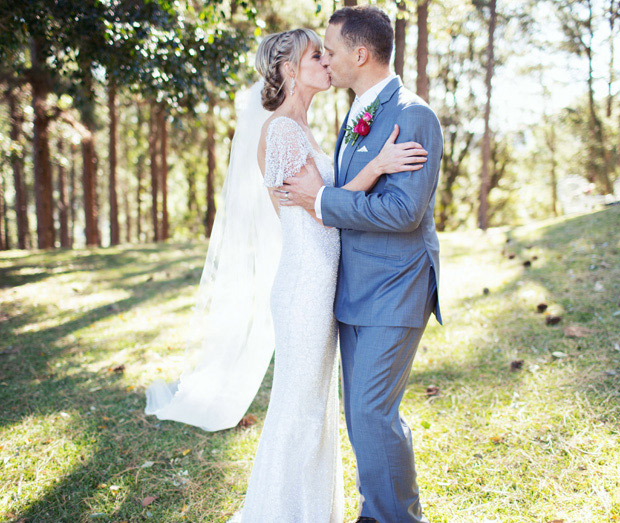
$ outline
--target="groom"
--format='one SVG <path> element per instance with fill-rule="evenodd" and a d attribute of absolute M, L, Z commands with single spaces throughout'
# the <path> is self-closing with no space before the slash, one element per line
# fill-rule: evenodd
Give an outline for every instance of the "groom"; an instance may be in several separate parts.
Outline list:
<path fill-rule="evenodd" d="M 435 196 L 443 147 L 442 133 L 437 117 L 423 100 L 406 89 L 398 76 L 390 74 L 389 65 L 393 47 L 394 33 L 389 18 L 381 10 L 371 7 L 345 7 L 332 14 L 325 36 L 325 53 L 321 61 L 331 76 L 331 85 L 353 89 L 357 96 L 339 133 L 335 154 L 335 187 L 324 187 L 319 175 L 309 170 L 287 180 L 282 190 L 290 192 L 281 205 L 300 205 L 315 212 L 325 225 L 341 229 L 341 257 L 335 306 L 340 332 L 344 406 L 349 436 L 357 461 L 361 505 L 359 522 L 401 523 L 427 523 L 420 503 L 410 430 L 398 410 L 407 384 L 414 356 L 431 312 L 441 321 L 437 292 L 439 272 L 439 248 L 433 216 Z M 340 189 L 377 155 L 396 125 L 401 129 L 397 142 L 416 141 L 428 151 L 428 160 L 422 170 L 385 174 L 368 194 Z M 356 141 L 345 142 L 346 129 L 355 127 L 361 114 L 371 112 L 375 110 L 369 129 L 360 128 Z"/>

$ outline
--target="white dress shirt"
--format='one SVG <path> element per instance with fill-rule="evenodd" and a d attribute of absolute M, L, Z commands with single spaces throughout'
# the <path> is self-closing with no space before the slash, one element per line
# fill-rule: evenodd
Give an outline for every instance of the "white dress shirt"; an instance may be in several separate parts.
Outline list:
<path fill-rule="evenodd" d="M 361 95 L 356 97 L 349 112 L 349 116 L 347 122 L 347 126 L 351 125 L 362 109 L 373 103 L 379 94 L 387 85 L 391 81 L 398 76 L 393 73 L 387 77 L 371 87 Z M 322 186 L 318 191 L 314 206 L 315 212 L 318 219 L 322 219 L 321 204 L 321 199 L 325 186 Z M 348 144 L 345 143 L 343 138 L 340 148 L 338 158 L 338 169 L 340 170 L 343 154 Z"/>

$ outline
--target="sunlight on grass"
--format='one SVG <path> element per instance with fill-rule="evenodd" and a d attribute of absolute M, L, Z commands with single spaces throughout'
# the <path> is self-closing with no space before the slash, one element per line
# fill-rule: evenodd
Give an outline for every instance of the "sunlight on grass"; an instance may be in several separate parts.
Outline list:
<path fill-rule="evenodd" d="M 441 301 L 445 327 L 431 319 L 415 361 L 401 409 L 412 430 L 422 501 L 432 523 L 545 523 L 556 519 L 583 523 L 620 522 L 620 242 L 617 233 L 620 209 L 614 208 L 602 213 L 552 220 L 515 229 L 494 229 L 485 234 L 475 231 L 442 234 Z M 0 486 L 0 508 L 8 520 L 46 521 L 206 521 L 224 523 L 242 504 L 269 399 L 272 367 L 250 409 L 258 421 L 248 427 L 213 433 L 144 415 L 144 389 L 154 378 L 177 379 L 183 365 L 186 332 L 204 259 L 204 243 L 114 247 L 109 249 L 0 254 L 0 272 L 6 285 L 0 288 L 0 403 L 0 462 L 3 480 Z M 346 494 L 346 522 L 356 518 L 355 463 L 342 416 L 340 426 Z M 559 324 L 546 325 L 549 314 L 561 317 Z M 566 330 L 568 326 L 588 329 L 577 336 Z M 439 389 L 437 396 L 426 393 L 431 384 Z M 144 508 L 141 501 L 148 496 L 156 498 Z M 544 302 L 549 308 L 538 314 L 537 305 Z"/>
<path fill-rule="evenodd" d="M 90 459 L 97 444 L 96 439 L 83 438 L 79 429 L 81 413 L 69 409 L 56 414 L 44 415 L 31 415 L 24 418 L 18 423 L 1 429 L 2 443 L 0 452 L 5 490 L 0 502 L 0 510 L 9 512 L 10 507 L 22 500 L 35 499 L 45 496 L 63 478 L 82 466 L 83 462 Z"/>

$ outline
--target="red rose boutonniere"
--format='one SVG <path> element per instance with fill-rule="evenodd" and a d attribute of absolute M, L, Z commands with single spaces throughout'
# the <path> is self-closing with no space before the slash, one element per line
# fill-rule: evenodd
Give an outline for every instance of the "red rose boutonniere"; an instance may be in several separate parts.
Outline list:
<path fill-rule="evenodd" d="M 374 120 L 374 116 L 379 106 L 379 98 L 376 98 L 374 102 L 362 110 L 359 114 L 354 123 L 346 127 L 344 140 L 346 144 L 354 145 L 359 136 L 365 136 L 369 134 L 371 125 Z"/>

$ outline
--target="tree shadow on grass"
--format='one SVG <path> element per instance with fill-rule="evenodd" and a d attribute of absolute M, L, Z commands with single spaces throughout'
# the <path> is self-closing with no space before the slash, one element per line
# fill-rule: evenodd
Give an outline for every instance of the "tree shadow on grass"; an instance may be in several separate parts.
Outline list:
<path fill-rule="evenodd" d="M 482 395 L 496 391 L 510 396 L 519 392 L 528 369 L 546 366 L 566 376 L 562 386 L 574 393 L 584 394 L 602 420 L 620 406 L 620 382 L 612 376 L 614 371 L 620 372 L 613 343 L 620 343 L 620 325 L 613 312 L 620 309 L 620 241 L 616 232 L 620 221 L 620 209 L 612 208 L 597 213 L 571 218 L 546 226 L 536 238 L 517 231 L 507 234 L 511 239 L 506 248 L 517 256 L 511 261 L 498 250 L 499 263 L 525 264 L 518 276 L 487 295 L 482 293 L 464 298 L 454 305 L 472 313 L 468 316 L 450 318 L 450 328 L 460 331 L 477 322 L 479 334 L 469 339 L 456 339 L 459 349 L 453 352 L 459 356 L 457 361 L 445 359 L 421 366 L 415 364 L 409 380 L 409 389 L 422 395 L 426 386 L 433 384 L 448 393 L 464 387 L 474 388 Z M 558 325 L 546 325 L 546 314 L 537 313 L 538 296 L 544 296 L 548 305 L 563 317 Z M 588 328 L 593 332 L 583 337 L 569 337 L 563 331 L 570 324 Z M 601 282 L 602 292 L 593 291 L 595 282 Z M 524 296 L 522 290 L 529 287 L 537 289 Z M 554 358 L 553 352 L 565 354 L 565 358 Z M 605 369 L 612 369 L 612 375 L 605 375 Z"/>
<path fill-rule="evenodd" d="M 233 429 L 216 433 L 207 433 L 195 427 L 171 422 L 164 422 L 143 414 L 143 391 L 129 392 L 112 382 L 93 393 L 87 389 L 93 380 L 87 373 L 81 373 L 63 381 L 63 390 L 67 391 L 65 401 L 76 425 L 69 437 L 82 446 L 81 456 L 65 467 L 67 471 L 55 482 L 46 487 L 42 495 L 14 514 L 18 520 L 24 519 L 27 523 L 106 521 L 175 521 L 182 518 L 192 521 L 208 521 L 201 512 L 207 509 L 210 514 L 232 514 L 236 508 L 235 490 L 244 486 L 236 484 L 235 464 L 226 462 L 227 448 L 243 435 L 243 429 Z M 149 496 L 156 496 L 156 501 L 144 508 L 141 503 Z M 261 423 L 264 416 L 264 402 L 253 410 L 259 413 Z M 247 473 L 246 466 L 240 473 Z"/>
<path fill-rule="evenodd" d="M 98 375 L 82 372 L 56 378 L 46 374 L 48 362 L 37 360 L 36 352 L 44 345 L 117 312 L 103 305 L 61 326 L 26 335 L 24 346 L 33 353 L 27 356 L 23 368 L 5 368 L 12 392 L 18 394 L 9 407 L 17 407 L 10 415 L 12 424 L 27 415 L 51 415 L 62 409 L 73 409 L 83 414 L 75 435 L 90 443 L 91 454 L 18 514 L 28 521 L 142 521 L 175 521 L 184 516 L 191 521 L 205 520 L 204 514 L 192 512 L 192 505 L 208 509 L 210 514 L 230 513 L 237 497 L 234 482 L 241 474 L 222 458 L 241 435 L 238 429 L 210 434 L 196 428 L 143 416 L 143 391 L 129 392 L 117 384 L 115 374 Z M 592 303 L 574 304 L 577 279 L 598 271 L 590 269 L 592 253 L 587 250 L 576 256 L 567 251 L 567 244 L 583 241 L 584 234 L 601 248 L 606 241 L 605 255 L 614 268 L 620 265 L 619 246 L 610 244 L 615 232 L 607 219 L 599 220 L 599 213 L 551 225 L 536 239 L 514 237 L 512 246 L 519 257 L 511 263 L 521 263 L 536 248 L 544 255 L 516 278 L 487 295 L 470 296 L 459 302 L 466 310 L 483 311 L 481 315 L 452 319 L 452 324 L 465 328 L 470 321 L 484 321 L 483 334 L 471 337 L 458 361 L 444 361 L 421 368 L 415 366 L 409 382 L 411 390 L 435 383 L 448 393 L 460 387 L 469 387 L 491 396 L 495 391 L 509 398 L 523 387 L 528 366 L 543 358 L 560 373 L 571 370 L 565 385 L 589 397 L 596 413 L 602 416 L 609 407 L 600 403 L 601 394 L 619 391 L 617 380 L 600 380 L 600 373 L 591 372 L 592 365 L 609 356 L 609 341 L 618 340 L 618 329 L 604 322 L 605 329 L 586 340 L 567 340 L 561 331 L 564 325 L 571 322 L 598 323 L 597 314 L 605 320 L 613 302 L 612 293 Z M 542 316 L 535 312 L 536 303 L 527 303 L 519 294 L 523 286 L 519 282 L 538 286 L 550 302 L 556 303 L 565 310 L 563 324 L 547 327 Z M 184 276 L 169 280 L 127 286 L 133 296 L 117 303 L 120 309 L 130 308 L 187 284 Z M 259 415 L 259 426 L 264 419 L 270 378 L 268 374 L 250 411 Z M 549 352 L 563 347 L 571 364 L 570 369 L 564 369 L 562 361 L 553 361 Z M 509 364 L 515 356 L 525 360 L 523 369 L 512 371 Z M 147 496 L 160 496 L 153 504 L 143 508 L 140 502 Z M 600 277 L 613 290 L 614 272 Z M 576 283 L 567 283 L 566 271 L 573 269 Z M 33 316 L 24 316 L 18 320 L 24 325 Z M 440 398 L 437 405 L 447 406 L 449 400 Z M 38 384 L 32 379 L 38 375 L 44 379 Z M 152 466 L 141 468 L 148 461 L 155 462 Z M 65 349 L 59 349 L 54 357 L 59 357 Z M 0 394 L 6 394 L 6 385 Z"/>
<path fill-rule="evenodd" d="M 207 245 L 184 243 L 178 243 L 129 248 L 124 246 L 119 246 L 89 250 L 56 249 L 30 252 L 14 259 L 8 259 L 10 265 L 6 267 L 0 267 L 0 288 L 10 288 L 38 282 L 50 277 L 70 273 L 95 272 L 125 267 L 139 267 L 144 266 L 145 257 L 149 255 L 157 255 L 159 259 L 163 253 L 170 253 L 176 251 L 192 251 L 192 255 L 187 255 L 182 258 L 161 262 L 158 258 L 158 263 L 154 264 L 147 261 L 147 267 L 132 273 L 120 275 L 119 280 L 165 270 L 178 263 L 199 264 L 201 269 L 205 258 Z M 198 248 L 205 252 L 193 252 Z"/>
<path fill-rule="evenodd" d="M 67 356 L 67 351 L 88 350 L 76 340 L 71 342 L 71 335 L 96 323 L 138 307 L 152 300 L 158 300 L 170 293 L 179 293 L 184 288 L 198 284 L 193 275 L 197 270 L 184 273 L 176 269 L 174 277 L 122 285 L 121 278 L 110 279 L 110 286 L 128 291 L 129 296 L 112 304 L 101 305 L 76 314 L 68 311 L 59 314 L 40 305 L 36 306 L 26 301 L 15 307 L 24 311 L 0 322 L 0 378 L 4 384 L 0 389 L 0 401 L 4 406 L 0 421 L 0 426 L 13 423 L 30 413 L 33 407 L 27 399 L 35 397 L 40 389 L 39 381 L 46 381 L 55 375 L 53 369 L 54 361 Z M 158 335 L 158 325 L 154 324 L 147 333 L 131 334 L 132 341 L 147 343 Z M 171 260 L 163 264 L 154 263 L 156 270 L 177 264 L 193 264 L 197 256 L 190 255 Z M 56 410 L 54 394 L 40 398 L 36 404 L 38 409 L 52 412 Z M 57 325 L 38 329 L 26 330 L 28 326 L 43 320 L 43 322 L 53 316 Z M 100 263 L 105 267 L 110 267 L 105 260 Z M 61 316 L 68 316 L 64 322 Z"/>
<path fill-rule="evenodd" d="M 44 427 L 46 423 L 61 423 L 68 414 L 75 426 L 60 430 L 62 438 L 79 443 L 80 455 L 45 471 L 60 469 L 56 483 L 49 483 L 41 493 L 21 502 L 22 508 L 16 516 L 30 522 L 121 521 L 174 521 L 183 518 L 193 521 L 211 520 L 204 513 L 220 515 L 235 511 L 252 461 L 226 459 L 227 454 L 240 438 L 245 438 L 242 428 L 210 434 L 198 428 L 144 416 L 145 397 L 142 389 L 128 389 L 121 385 L 121 375 L 104 368 L 100 372 L 85 371 L 79 362 L 74 368 L 56 368 L 69 354 L 83 351 L 96 361 L 107 356 L 105 347 L 93 349 L 71 335 L 96 323 L 154 300 L 161 301 L 171 294 L 178 294 L 188 287 L 197 285 L 203 257 L 192 252 L 181 255 L 165 250 L 176 246 L 159 246 L 151 252 L 159 255 L 157 259 L 140 265 L 150 267 L 143 274 L 169 270 L 172 275 L 141 282 L 128 284 L 125 277 L 138 263 L 128 263 L 133 257 L 116 253 L 112 265 L 102 256 L 89 255 L 84 265 L 74 260 L 57 263 L 55 275 L 63 270 L 63 262 L 74 265 L 63 272 L 93 270 L 93 263 L 102 271 L 121 266 L 120 274 L 102 278 L 95 284 L 126 290 L 129 296 L 112 304 L 101 305 L 82 312 L 55 314 L 54 306 L 39 306 L 35 309 L 27 299 L 17 303 L 15 308 L 28 311 L 15 315 L 0 323 L 0 339 L 5 353 L 0 355 L 0 401 L 3 405 L 0 424 L 10 430 L 23 430 L 21 424 L 28 418 L 28 427 Z M 272 366 L 250 410 L 258 419 L 254 432 L 263 424 L 272 372 Z M 131 333 L 131 343 L 146 344 L 157 335 L 160 328 L 155 322 L 147 332 Z M 141 505 L 143 499 L 151 494 L 159 498 L 146 508 Z M 36 331 L 25 328 L 40 321 L 43 327 Z M 61 324 L 45 327 L 46 321 L 51 319 Z M 30 466 L 22 469 L 24 474 L 30 474 Z M 25 485 L 33 482 L 24 475 Z M 147 462 L 154 462 L 153 466 L 141 467 Z M 132 249 L 139 254 L 145 249 Z M 162 261 L 167 255 L 174 259 Z"/>
<path fill-rule="evenodd" d="M 445 310 L 446 327 L 430 326 L 408 384 L 403 409 L 413 429 L 423 488 L 432 493 L 429 514 L 439 521 L 472 521 L 473 512 L 486 521 L 548 521 L 552 520 L 601 521 L 620 515 L 618 502 L 610 501 L 608 508 L 594 500 L 599 483 L 612 501 L 620 489 L 614 463 L 617 459 L 617 429 L 620 418 L 620 363 L 613 343 L 620 343 L 620 326 L 614 312 L 619 311 L 620 245 L 616 230 L 620 220 L 619 210 L 608 210 L 601 213 L 570 218 L 528 231 L 521 228 L 510 233 L 511 243 L 496 245 L 497 253 L 487 258 L 489 265 L 513 264 L 495 275 L 499 285 L 486 294 L 482 292 L 485 281 L 454 304 L 454 312 Z M 548 326 L 545 314 L 536 312 L 540 300 L 548 304 L 552 314 L 562 316 L 560 323 Z M 582 337 L 567 335 L 564 330 L 571 325 L 592 330 Z M 428 385 L 439 386 L 439 396 L 424 397 Z M 502 247 L 517 255 L 512 261 L 502 254 Z M 579 516 L 591 509 L 593 519 Z M 498 280 L 502 274 L 510 274 L 509 279 Z"/>

